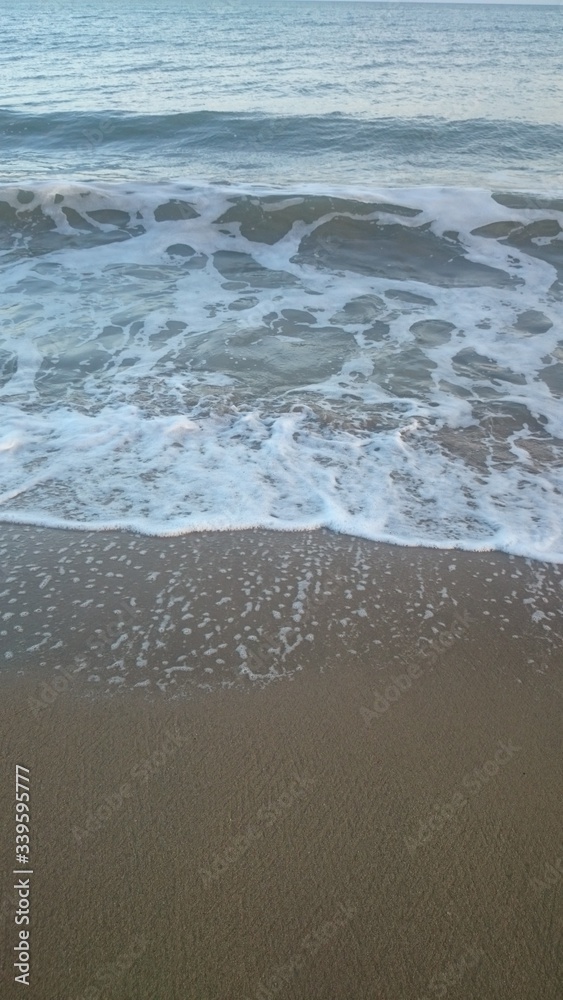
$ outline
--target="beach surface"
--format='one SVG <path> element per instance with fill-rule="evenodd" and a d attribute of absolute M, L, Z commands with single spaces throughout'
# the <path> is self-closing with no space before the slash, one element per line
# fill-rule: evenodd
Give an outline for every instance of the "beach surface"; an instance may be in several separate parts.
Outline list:
<path fill-rule="evenodd" d="M 30 996 L 44 1000 L 188 1000 L 311 1000 L 423 1000 L 444 995 L 455 1000 L 555 1000 L 561 996 L 563 853 L 561 838 L 562 581 L 561 567 L 499 554 L 393 547 L 326 532 L 228 532 L 165 538 L 4 526 L 0 535 L 2 774 L 0 802 L 3 883 L 0 896 L 2 997 L 23 995 L 13 966 L 22 894 L 12 885 L 30 878 Z M 15 877 L 15 765 L 29 769 L 32 875 Z"/>

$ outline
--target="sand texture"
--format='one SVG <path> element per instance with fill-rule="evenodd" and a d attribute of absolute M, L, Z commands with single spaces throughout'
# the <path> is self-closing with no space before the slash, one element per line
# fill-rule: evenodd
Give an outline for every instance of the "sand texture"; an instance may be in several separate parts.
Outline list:
<path fill-rule="evenodd" d="M 558 1000 L 562 994 L 561 694 L 563 669 L 560 568 L 501 555 L 395 548 L 326 533 L 295 534 L 256 532 L 157 539 L 119 533 L 99 535 L 4 526 L 0 609 L 2 782 L 1 996 L 60 1000 L 402 1000 Z M 29 768 L 31 845 L 31 986 L 14 983 L 15 911 L 15 767 Z"/>

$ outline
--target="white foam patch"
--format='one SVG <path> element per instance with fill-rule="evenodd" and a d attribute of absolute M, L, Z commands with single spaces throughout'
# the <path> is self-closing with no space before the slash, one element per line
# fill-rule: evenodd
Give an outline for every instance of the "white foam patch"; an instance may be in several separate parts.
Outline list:
<path fill-rule="evenodd" d="M 563 560 L 561 521 L 563 410 L 546 374 L 563 360 L 561 305 L 554 296 L 555 266 L 473 230 L 506 220 L 522 226 L 552 218 L 563 225 L 563 213 L 543 208 L 506 209 L 486 191 L 436 188 L 375 190 L 310 186 L 276 192 L 259 188 L 165 185 L 64 185 L 64 206 L 59 182 L 36 184 L 24 211 L 40 207 L 62 237 L 78 237 L 62 207 L 82 213 L 121 210 L 146 232 L 114 243 L 55 248 L 40 256 L 25 256 L 3 268 L 0 279 L 7 318 L 0 333 L 0 350 L 17 359 L 17 368 L 0 388 L 0 516 L 2 520 L 98 530 L 123 526 L 152 535 L 259 526 L 295 530 L 324 526 L 376 540 L 479 550 L 493 548 L 541 559 Z M 458 287 L 323 268 L 295 259 L 301 242 L 338 214 L 414 229 L 426 224 L 438 238 L 455 231 L 469 261 L 494 267 L 519 282 L 502 287 Z M 242 236 L 239 222 L 217 223 L 240 196 L 258 199 L 267 194 L 275 217 L 313 195 L 357 200 L 358 212 L 332 212 L 310 223 L 296 220 L 285 236 L 272 245 Z M 219 251 L 250 255 L 266 276 L 265 280 L 218 272 L 211 256 Z M 154 212 L 169 200 L 188 202 L 198 216 L 156 223 Z M 360 206 L 379 201 L 419 210 L 412 218 L 381 209 L 366 217 Z M 531 334 L 517 324 L 525 313 L 543 314 L 547 322 Z M 1 198 L 22 213 L 16 188 L 3 188 Z M 116 226 L 87 215 L 92 231 L 112 233 Z M 345 308 L 360 298 L 368 303 L 366 316 Z M 414 356 L 417 371 L 409 383 L 402 374 Z M 171 246 L 190 246 L 193 255 L 170 254 Z"/>
<path fill-rule="evenodd" d="M 267 421 L 256 412 L 236 418 L 213 417 L 182 433 L 181 448 L 174 447 L 177 418 L 146 418 L 130 407 L 102 411 L 94 417 L 62 411 L 50 413 L 48 427 L 41 418 L 19 417 L 20 444 L 16 461 L 4 470 L 4 490 L 0 497 L 3 520 L 93 530 L 128 528 L 150 534 L 174 534 L 190 531 L 261 527 L 300 530 L 324 526 L 375 540 L 481 550 L 493 548 L 538 558 L 563 559 L 560 510 L 563 472 L 553 469 L 551 479 L 522 464 L 476 473 L 462 461 L 442 452 L 424 423 L 413 419 L 399 431 L 383 431 L 361 436 L 343 431 L 325 432 L 306 412 L 290 413 Z M 12 500 L 19 500 L 17 509 L 9 509 Z"/>

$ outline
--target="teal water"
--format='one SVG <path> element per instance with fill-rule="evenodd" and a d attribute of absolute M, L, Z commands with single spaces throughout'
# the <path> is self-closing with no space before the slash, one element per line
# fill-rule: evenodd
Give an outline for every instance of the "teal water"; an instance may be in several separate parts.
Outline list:
<path fill-rule="evenodd" d="M 373 3 L 279 3 L 161 1 L 156 5 L 136 0 L 39 2 L 26 0 L 1 14 L 3 59 L 0 74 L 0 103 L 3 152 L 0 176 L 21 180 L 21 169 L 34 176 L 71 174 L 76 177 L 229 180 L 264 183 L 310 182 L 538 187 L 560 182 L 563 171 L 563 128 L 562 17 L 560 7 Z"/>

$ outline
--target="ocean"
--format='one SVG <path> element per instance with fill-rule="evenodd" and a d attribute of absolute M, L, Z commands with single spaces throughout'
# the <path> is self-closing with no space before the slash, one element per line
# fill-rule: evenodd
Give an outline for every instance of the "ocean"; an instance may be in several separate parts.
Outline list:
<path fill-rule="evenodd" d="M 301 530 L 319 527 L 401 545 L 500 551 L 556 562 L 563 562 L 563 86 L 560 7 L 542 6 L 292 2 L 57 2 L 24 1 L 1 14 L 3 61 L 0 76 L 0 521 L 91 530 L 119 528 L 156 535 L 256 527 Z"/>

